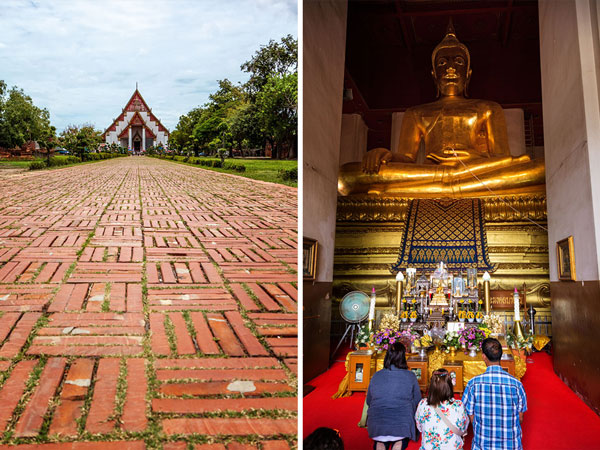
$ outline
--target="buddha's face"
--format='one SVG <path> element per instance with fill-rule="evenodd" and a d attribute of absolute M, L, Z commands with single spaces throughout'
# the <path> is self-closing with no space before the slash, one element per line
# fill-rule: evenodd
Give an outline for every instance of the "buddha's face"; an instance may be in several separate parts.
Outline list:
<path fill-rule="evenodd" d="M 467 56 L 461 48 L 457 47 L 440 49 L 435 58 L 433 72 L 434 78 L 440 92 L 444 96 L 458 96 L 463 95 L 470 76 L 470 71 L 467 66 Z"/>

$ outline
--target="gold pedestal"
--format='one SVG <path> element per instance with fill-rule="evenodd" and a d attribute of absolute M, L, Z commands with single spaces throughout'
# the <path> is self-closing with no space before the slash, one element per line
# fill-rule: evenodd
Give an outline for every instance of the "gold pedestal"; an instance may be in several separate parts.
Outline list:
<path fill-rule="evenodd" d="M 389 267 L 397 261 L 407 217 L 407 211 L 410 199 L 390 196 L 364 196 L 338 197 L 334 266 L 333 292 L 335 297 L 341 299 L 345 293 L 355 290 L 370 291 L 373 285 L 378 289 L 393 289 L 396 283 Z M 546 209 L 545 196 L 541 194 L 522 194 L 493 198 L 484 198 L 485 232 L 487 239 L 490 262 L 496 266 L 490 290 L 512 290 L 516 286 L 527 284 L 527 302 L 535 307 L 541 315 L 550 313 L 548 234 L 529 220 L 546 225 Z M 388 307 L 394 308 L 394 297 L 392 293 Z"/>
<path fill-rule="evenodd" d="M 518 321 L 515 321 L 513 330 L 516 337 L 520 340 L 524 339 L 524 334 L 523 327 L 520 320 L 516 320 Z"/>

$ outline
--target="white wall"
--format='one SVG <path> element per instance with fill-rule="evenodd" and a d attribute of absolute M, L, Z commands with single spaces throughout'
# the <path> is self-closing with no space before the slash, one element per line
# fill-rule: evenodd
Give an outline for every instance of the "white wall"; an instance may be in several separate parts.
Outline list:
<path fill-rule="evenodd" d="M 362 161 L 364 155 L 366 154 L 367 148 L 368 128 L 360 114 L 342 114 L 341 136 L 340 149 L 340 157 L 339 164 L 340 166 L 348 162 Z"/>
<path fill-rule="evenodd" d="M 594 200 L 599 206 L 600 147 L 598 107 L 598 94 L 595 67 L 596 54 L 591 29 L 592 20 L 589 2 L 540 0 L 539 7 L 540 48 L 543 104 L 549 246 L 550 252 L 550 281 L 558 281 L 555 248 L 556 242 L 570 235 L 574 236 L 576 270 L 578 280 L 598 280 L 598 256 L 597 247 L 599 227 L 598 212 L 594 212 Z"/>
<path fill-rule="evenodd" d="M 304 114 L 303 121 L 303 198 L 304 236 L 318 240 L 319 244 L 316 281 L 332 281 L 335 237 L 337 194 L 337 179 L 339 162 L 345 46 L 347 5 L 345 0 L 330 0 L 316 1 L 304 1 L 304 43 L 303 72 L 304 76 L 303 103 Z"/>

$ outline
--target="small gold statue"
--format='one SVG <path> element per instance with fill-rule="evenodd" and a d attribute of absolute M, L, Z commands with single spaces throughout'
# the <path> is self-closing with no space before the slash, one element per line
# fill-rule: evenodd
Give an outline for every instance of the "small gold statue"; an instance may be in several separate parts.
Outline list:
<path fill-rule="evenodd" d="M 362 163 L 348 163 L 341 167 L 338 183 L 339 192 L 343 195 L 366 193 L 373 194 L 382 193 L 412 197 L 473 197 L 491 195 L 489 188 L 496 194 L 530 193 L 544 190 L 545 176 L 543 160 L 532 160 L 526 155 L 514 158 L 510 154 L 504 114 L 499 104 L 491 101 L 471 99 L 465 97 L 471 75 L 469 50 L 458 40 L 450 21 L 446 35 L 432 53 L 432 74 L 441 97 L 434 102 L 409 108 L 404 114 L 399 141 L 399 152 L 394 154 L 385 148 L 375 148 L 366 153 Z M 427 164 L 415 164 L 421 141 L 424 141 Z"/>

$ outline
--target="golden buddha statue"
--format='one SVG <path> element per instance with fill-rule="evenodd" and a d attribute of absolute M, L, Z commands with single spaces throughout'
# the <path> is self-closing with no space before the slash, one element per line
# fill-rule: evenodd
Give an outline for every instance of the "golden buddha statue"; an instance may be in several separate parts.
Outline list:
<path fill-rule="evenodd" d="M 434 102 L 409 108 L 405 113 L 402 121 L 397 154 L 383 148 L 369 150 L 361 163 L 349 163 L 341 166 L 337 189 L 343 195 L 367 193 L 374 194 L 381 193 L 411 197 L 474 197 L 497 194 L 544 192 L 545 174 L 543 160 L 532 160 L 526 155 L 514 158 L 510 155 L 505 118 L 501 106 L 493 101 L 470 99 L 465 97 L 471 74 L 469 50 L 459 41 L 450 22 L 446 36 L 432 52 L 432 72 L 440 98 Z M 426 164 L 415 164 L 422 140 L 425 148 Z"/>

